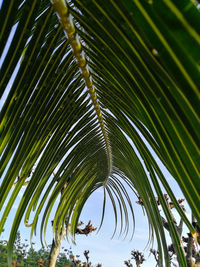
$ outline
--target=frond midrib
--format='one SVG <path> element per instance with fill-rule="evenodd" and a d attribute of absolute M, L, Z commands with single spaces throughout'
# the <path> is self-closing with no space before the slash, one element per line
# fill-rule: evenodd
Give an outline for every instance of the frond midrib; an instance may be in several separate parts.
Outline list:
<path fill-rule="evenodd" d="M 76 32 L 71 15 L 65 2 L 61 0 L 53 0 L 53 5 L 58 16 L 59 16 L 60 22 L 63 28 L 67 35 L 70 44 L 72 48 L 72 50 L 77 61 L 87 88 L 94 107 L 99 124 L 104 140 L 107 154 L 108 162 L 108 173 L 106 178 L 104 184 L 105 185 L 112 171 L 112 154 L 111 147 L 109 143 L 109 140 L 108 135 L 106 131 L 104 120 L 102 116 L 102 113 L 97 94 L 94 86 L 91 79 L 91 74 L 89 68 L 89 67 L 86 62 L 85 58 L 82 52 L 82 46 L 77 33 Z"/>

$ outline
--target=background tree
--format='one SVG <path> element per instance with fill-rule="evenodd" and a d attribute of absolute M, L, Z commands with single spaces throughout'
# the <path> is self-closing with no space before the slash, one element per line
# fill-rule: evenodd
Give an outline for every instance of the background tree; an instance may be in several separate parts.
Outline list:
<path fill-rule="evenodd" d="M 68 216 L 66 219 L 66 225 L 65 225 L 61 228 L 60 232 L 56 231 L 56 233 L 53 239 L 50 252 L 49 255 L 48 265 L 49 267 L 53 267 L 56 265 L 56 261 L 58 256 L 59 255 L 62 242 L 65 237 L 70 230 L 71 226 L 69 223 L 69 225 L 67 224 Z M 87 225 L 83 228 L 81 230 L 80 226 L 83 225 L 83 222 L 79 222 L 76 229 L 76 234 L 81 234 L 86 236 L 90 233 L 96 230 L 97 229 L 93 227 L 91 223 L 91 221 L 89 221 Z M 64 184 L 61 190 L 61 199 L 72 177 L 72 175 L 70 175 Z M 77 262 L 74 262 L 75 265 L 79 265 L 79 260 L 75 261 Z M 72 173 L 73 174 L 75 173 L 76 169 L 77 168 L 75 168 Z M 56 179 L 58 181 L 62 178 L 60 177 Z M 52 222 L 52 227 L 53 225 L 53 220 Z M 56 176 L 55 173 L 54 176 Z"/>
<path fill-rule="evenodd" d="M 187 233 L 187 237 L 183 236 L 184 226 L 185 226 L 181 217 L 179 219 L 179 223 L 177 222 L 178 218 L 175 215 L 175 211 L 173 214 L 174 205 L 167 194 L 164 194 L 165 200 L 176 230 L 179 236 L 179 243 L 182 249 L 187 261 L 187 267 L 200 267 L 200 253 L 199 246 L 200 244 L 199 235 L 195 237 L 192 236 L 191 233 Z M 181 266 L 179 260 L 177 256 L 177 252 L 175 244 L 170 231 L 169 224 L 162 214 L 161 216 L 163 225 L 168 233 L 172 243 L 168 245 L 167 249 L 169 258 L 169 266 Z M 135 261 L 137 266 L 141 266 L 145 259 L 143 254 L 137 250 L 132 250 L 131 253 L 132 257 Z M 151 248 L 149 252 L 153 255 L 156 262 L 156 267 L 159 267 L 161 264 L 161 259 L 158 250 Z M 196 229 L 197 232 L 199 233 L 199 229 L 196 223 L 196 220 L 192 214 L 191 217 L 191 222 Z M 185 206 L 183 205 L 184 199 L 178 199 L 177 201 L 184 212 L 186 212 Z M 142 197 L 138 197 L 138 201 L 135 202 L 143 207 L 143 202 L 141 198 Z M 132 267 L 131 259 L 127 261 L 124 261 L 125 265 Z M 157 203 L 158 207 L 160 206 L 160 202 L 158 198 Z M 160 212 L 163 213 L 162 209 Z"/>
<path fill-rule="evenodd" d="M 137 267 L 140 267 L 143 263 L 145 260 L 143 253 L 138 251 L 139 250 L 133 250 L 132 252 L 131 250 L 131 255 L 132 255 L 131 259 L 133 259 L 135 262 Z M 124 264 L 129 267 L 133 267 L 133 266 L 131 262 L 131 260 L 128 260 L 129 261 L 124 261 Z"/>

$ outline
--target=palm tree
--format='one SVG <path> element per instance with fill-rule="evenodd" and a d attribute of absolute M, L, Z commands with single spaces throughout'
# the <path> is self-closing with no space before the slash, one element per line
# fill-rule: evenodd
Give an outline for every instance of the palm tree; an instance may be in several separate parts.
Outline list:
<path fill-rule="evenodd" d="M 104 189 L 103 218 L 107 195 L 111 200 L 117 222 L 118 218 L 116 206 L 120 207 L 125 233 L 129 230 L 127 207 L 128 205 L 134 222 L 133 208 L 124 185 L 124 181 L 143 202 L 148 218 L 151 230 L 150 234 L 155 233 L 161 258 L 168 262 L 167 248 L 161 218 L 156 203 L 158 197 L 167 218 L 181 266 L 186 266 L 185 256 L 180 246 L 180 241 L 163 196 L 163 186 L 192 234 L 197 234 L 178 204 L 172 190 L 153 156 L 154 152 L 177 182 L 189 204 L 200 226 L 200 216 L 199 133 L 199 108 L 200 54 L 199 49 L 200 15 L 195 1 L 147 0 L 102 1 L 92 0 L 52 0 L 52 2 L 45 0 L 4 0 L 1 6 L 0 20 L 1 52 L 0 93 L 3 104 L 0 115 L 0 172 L 2 179 L 0 191 L 0 205 L 2 209 L 8 195 L 9 199 L 0 222 L 0 230 L 2 230 L 15 200 L 22 186 L 27 185 L 13 221 L 8 247 L 11 254 L 16 233 L 23 216 L 26 225 L 31 225 L 31 236 L 36 228 L 39 216 L 42 215 L 41 232 L 45 232 L 50 213 L 66 181 L 70 177 L 57 208 L 53 225 L 54 232 L 59 231 L 64 224 L 71 225 L 71 233 L 74 237 L 80 213 L 84 204 L 93 192 L 101 187 Z M 33 221 L 29 222 L 31 210 L 35 212 Z"/>

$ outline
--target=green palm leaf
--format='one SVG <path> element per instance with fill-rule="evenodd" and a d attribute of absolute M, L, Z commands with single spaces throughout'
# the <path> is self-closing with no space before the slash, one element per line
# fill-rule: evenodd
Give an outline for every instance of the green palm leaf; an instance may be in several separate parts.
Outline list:
<path fill-rule="evenodd" d="M 50 214 L 63 187 L 65 188 L 55 214 L 53 229 L 57 232 L 66 223 L 71 225 L 71 233 L 73 237 L 83 205 L 94 191 L 100 187 L 104 188 L 104 199 L 101 225 L 103 221 L 107 195 L 111 200 L 116 222 L 121 221 L 121 233 L 128 234 L 130 214 L 134 222 L 134 209 L 126 189 L 124 182 L 131 188 L 134 193 L 142 198 L 150 226 L 150 240 L 155 232 L 161 255 L 168 265 L 167 248 L 163 226 L 156 202 L 156 196 L 160 200 L 171 230 L 172 238 L 177 248 L 177 252 L 181 266 L 186 266 L 186 262 L 179 244 L 179 238 L 166 205 L 160 184 L 162 184 L 191 232 L 195 231 L 177 202 L 175 197 L 152 154 L 156 154 L 180 186 L 196 218 L 200 225 L 199 140 L 199 82 L 200 78 L 199 69 L 200 58 L 199 47 L 200 39 L 199 32 L 200 18 L 198 8 L 190 1 L 112 1 L 63 1 L 27 1 L 3 1 L 0 14 L 1 30 L 0 52 L 2 56 L 0 78 L 0 95 L 4 100 L 0 115 L 0 153 L 0 174 L 2 178 L 0 193 L 0 206 L 3 211 L 0 227 L 1 232 L 14 202 L 22 186 L 29 181 L 24 194 L 17 210 L 10 236 L 9 249 L 11 253 L 16 232 L 24 216 L 26 225 L 31 226 L 31 236 L 36 230 L 39 216 L 42 215 L 41 230 L 41 238 L 46 229 Z M 12 193 L 4 210 L 3 206 L 9 193 Z M 30 215 L 33 210 L 35 218 L 30 222 Z M 16 186 L 12 189 L 14 182 Z"/>

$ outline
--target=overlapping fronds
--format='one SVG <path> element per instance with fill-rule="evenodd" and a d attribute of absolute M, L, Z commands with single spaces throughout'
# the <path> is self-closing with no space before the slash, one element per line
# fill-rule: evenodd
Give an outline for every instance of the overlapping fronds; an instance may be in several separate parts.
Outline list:
<path fill-rule="evenodd" d="M 75 0 L 71 1 L 57 0 L 51 2 L 34 0 L 16 1 L 3 1 L 0 14 L 1 32 L 0 52 L 1 56 L 0 91 L 2 106 L 0 116 L 0 169 L 1 180 L 0 197 L 0 207 L 4 210 L 0 225 L 1 231 L 22 185 L 26 184 L 26 190 L 17 210 L 10 236 L 9 247 L 11 252 L 16 232 L 22 219 L 31 227 L 32 235 L 36 228 L 41 214 L 41 235 L 46 229 L 50 214 L 57 198 L 62 194 L 55 215 L 53 228 L 56 232 L 65 224 L 71 224 L 71 234 L 75 234 L 76 227 L 83 205 L 94 191 L 100 187 L 104 187 L 103 220 L 107 194 L 113 206 L 116 225 L 119 219 L 117 209 L 120 214 L 121 232 L 127 234 L 131 216 L 134 224 L 133 207 L 124 182 L 131 188 L 133 192 L 142 198 L 149 222 L 151 237 L 155 232 L 161 257 L 168 263 L 165 235 L 155 199 L 159 198 L 168 221 L 181 266 L 186 266 L 185 258 L 179 244 L 179 238 L 170 216 L 160 184 L 162 184 L 191 232 L 195 231 L 184 214 L 152 154 L 156 154 L 180 186 L 199 224 L 200 224 L 200 206 L 199 143 L 200 127 L 199 120 L 200 54 L 199 50 L 200 38 L 200 16 L 197 8 L 192 1 L 141 1 L 133 0 L 117 1 Z M 9 193 L 10 195 L 5 210 L 3 206 Z M 31 212 L 34 212 L 34 220 L 29 222 Z"/>

